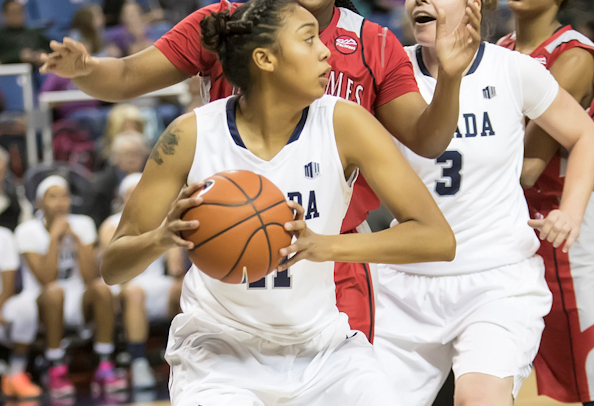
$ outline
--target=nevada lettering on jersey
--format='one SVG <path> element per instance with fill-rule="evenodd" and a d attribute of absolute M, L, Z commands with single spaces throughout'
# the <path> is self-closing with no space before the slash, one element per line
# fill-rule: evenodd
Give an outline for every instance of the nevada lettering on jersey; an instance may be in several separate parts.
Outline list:
<path fill-rule="evenodd" d="M 454 134 L 454 138 L 470 138 L 475 137 L 479 135 L 483 137 L 486 136 L 492 136 L 496 134 L 489 116 L 488 112 L 483 112 L 482 116 L 481 118 L 479 114 L 479 118 L 477 121 L 477 116 L 473 113 L 463 113 L 464 123 L 463 132 L 460 131 L 460 127 L 457 127 Z M 479 128 L 482 129 L 480 133 L 478 132 Z"/>
<path fill-rule="evenodd" d="M 287 195 L 289 200 L 295 201 L 305 209 L 305 214 L 304 219 L 307 220 L 320 217 L 320 215 L 318 211 L 316 199 L 316 195 L 314 190 L 310 190 L 308 196 L 308 200 L 307 205 L 303 205 L 303 195 L 299 192 L 289 192 Z"/>
<path fill-rule="evenodd" d="M 361 106 L 362 95 L 364 91 L 363 85 L 359 84 L 355 84 L 355 80 L 349 77 L 343 72 L 339 72 L 332 70 L 329 75 L 329 81 L 325 93 L 329 95 L 336 96 L 351 101 L 355 102 Z"/>

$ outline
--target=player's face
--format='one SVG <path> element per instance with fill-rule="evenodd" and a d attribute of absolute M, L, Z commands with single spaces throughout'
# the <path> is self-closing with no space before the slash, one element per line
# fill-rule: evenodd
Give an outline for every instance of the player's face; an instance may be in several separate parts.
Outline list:
<path fill-rule="evenodd" d="M 46 192 L 43 198 L 43 210 L 47 217 L 48 216 L 65 215 L 69 213 L 71 201 L 70 196 L 68 190 L 60 186 L 51 186 Z"/>
<path fill-rule="evenodd" d="M 418 44 L 427 47 L 435 47 L 436 28 L 437 10 L 442 9 L 446 12 L 446 29 L 448 33 L 453 32 L 463 18 L 465 12 L 466 4 L 466 0 L 406 0 L 405 5 L 409 19 L 413 28 L 413 33 Z"/>
<path fill-rule="evenodd" d="M 526 15 L 538 15 L 554 9 L 555 14 L 558 10 L 558 0 L 508 0 L 507 2 L 509 9 L 513 12 L 517 14 Z"/>
<path fill-rule="evenodd" d="M 279 81 L 275 84 L 283 87 L 287 92 L 304 95 L 313 100 L 322 96 L 328 81 L 327 76 L 331 68 L 327 60 L 330 55 L 330 51 L 321 41 L 318 35 L 318 23 L 314 16 L 303 7 L 295 6 L 292 12 L 287 13 L 284 24 L 279 30 L 277 39 L 281 49 L 276 53 L 277 63 L 275 69 L 275 79 Z"/>

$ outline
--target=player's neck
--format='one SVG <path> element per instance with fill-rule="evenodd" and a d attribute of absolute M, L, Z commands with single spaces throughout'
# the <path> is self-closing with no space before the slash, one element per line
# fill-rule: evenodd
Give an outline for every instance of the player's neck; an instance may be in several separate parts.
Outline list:
<path fill-rule="evenodd" d="M 270 160 L 285 146 L 300 120 L 307 104 L 301 105 L 297 103 L 291 103 L 285 95 L 278 98 L 265 95 L 262 91 L 247 97 L 240 97 L 236 110 L 236 121 L 239 133 L 246 147 L 253 153 L 263 159 Z"/>
<path fill-rule="evenodd" d="M 515 49 L 520 52 L 526 54 L 530 54 L 545 41 L 552 36 L 561 25 L 556 17 L 556 10 L 552 9 L 537 16 L 517 16 L 516 25 L 516 42 Z"/>
<path fill-rule="evenodd" d="M 428 71 L 433 78 L 437 79 L 439 70 L 439 61 L 437 57 L 436 50 L 434 47 L 429 47 L 423 46 L 421 52 L 423 62 Z M 468 71 L 474 61 L 474 57 L 472 61 L 468 66 L 463 73 L 464 76 Z"/>
<path fill-rule="evenodd" d="M 330 3 L 326 8 L 315 12 L 314 15 L 318 21 L 320 31 L 324 30 L 331 23 L 335 7 L 333 3 Z"/>

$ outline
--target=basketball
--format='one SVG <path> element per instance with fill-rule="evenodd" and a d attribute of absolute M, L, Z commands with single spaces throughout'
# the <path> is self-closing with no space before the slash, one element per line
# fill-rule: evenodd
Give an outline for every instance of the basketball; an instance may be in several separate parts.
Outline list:
<path fill-rule="evenodd" d="M 203 197 L 203 204 L 186 211 L 182 216 L 183 221 L 198 220 L 200 224 L 197 230 L 182 231 L 181 237 L 194 243 L 194 248 L 189 251 L 190 260 L 202 271 L 211 277 L 227 283 L 235 284 L 258 281 L 274 270 L 278 265 L 281 258 L 279 250 L 290 245 L 292 236 L 284 230 L 284 224 L 294 218 L 282 192 L 269 180 L 250 171 L 224 171 L 216 174 L 206 179 L 204 188 L 193 195 Z"/>

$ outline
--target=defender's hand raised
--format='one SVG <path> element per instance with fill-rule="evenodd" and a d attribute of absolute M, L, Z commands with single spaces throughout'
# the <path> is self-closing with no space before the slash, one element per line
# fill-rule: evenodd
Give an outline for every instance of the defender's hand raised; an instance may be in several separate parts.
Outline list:
<path fill-rule="evenodd" d="M 65 37 L 62 44 L 56 41 L 51 41 L 50 46 L 54 52 L 47 54 L 43 53 L 40 58 L 43 63 L 40 69 L 40 73 L 53 73 L 61 77 L 68 78 L 74 78 L 88 75 L 92 69 L 94 59 L 83 44 L 70 38 Z"/>

